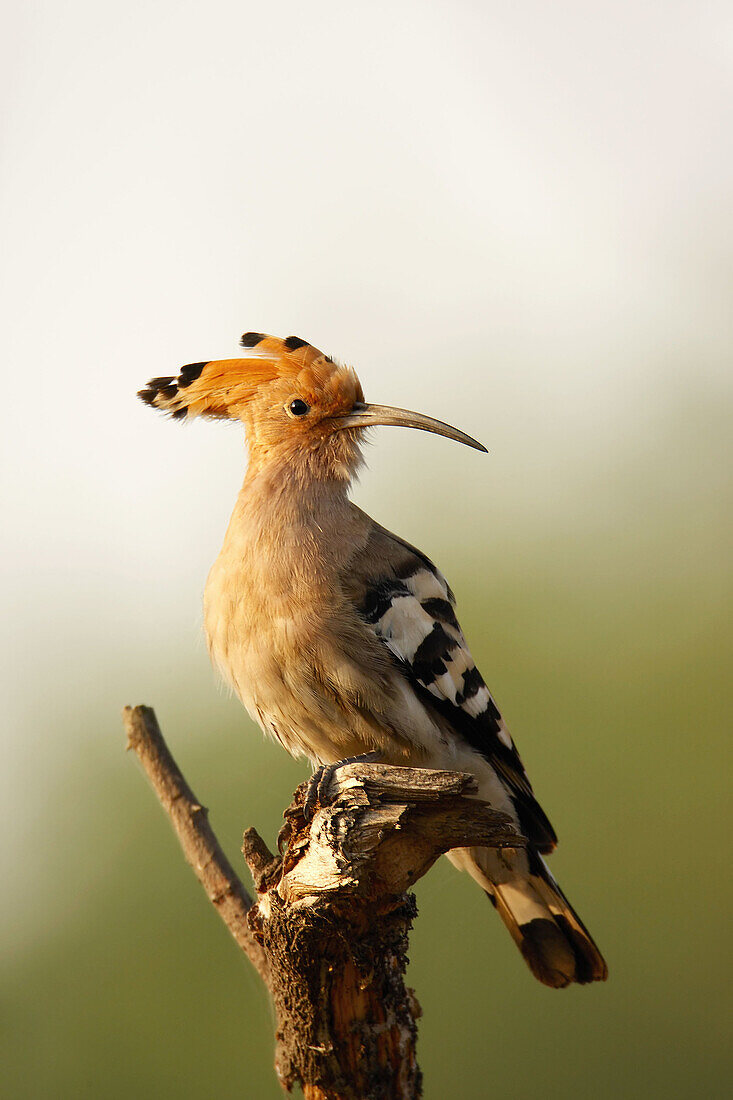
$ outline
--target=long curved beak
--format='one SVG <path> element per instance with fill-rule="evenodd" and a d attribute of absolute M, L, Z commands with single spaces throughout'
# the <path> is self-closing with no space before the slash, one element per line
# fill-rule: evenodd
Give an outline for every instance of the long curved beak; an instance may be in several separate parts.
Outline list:
<path fill-rule="evenodd" d="M 333 417 L 338 429 L 356 427 L 369 427 L 381 425 L 390 426 L 400 426 L 423 430 L 449 438 L 483 452 L 488 453 L 486 448 L 472 437 L 452 426 L 423 414 L 389 406 L 357 402 L 349 415 Z"/>

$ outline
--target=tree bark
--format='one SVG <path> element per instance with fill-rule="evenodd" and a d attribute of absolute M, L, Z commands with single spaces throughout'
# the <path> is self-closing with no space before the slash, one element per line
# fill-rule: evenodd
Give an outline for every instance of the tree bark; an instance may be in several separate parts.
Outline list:
<path fill-rule="evenodd" d="M 281 1084 L 289 1091 L 298 1083 L 310 1100 L 411 1100 L 421 1095 L 421 1076 L 415 1053 L 419 1007 L 414 994 L 404 983 L 409 932 L 417 912 L 414 896 L 406 892 L 444 851 L 464 846 L 522 847 L 525 843 L 507 817 L 475 798 L 476 779 L 463 773 L 353 763 L 337 768 L 311 821 L 302 815 L 306 784 L 297 788 L 279 837 L 280 856 L 274 856 L 252 827 L 245 833 L 243 851 L 257 890 L 256 903 L 247 893 L 222 852 L 205 815 L 165 745 L 152 710 L 138 706 L 124 710 L 129 744 L 137 753 L 175 829 L 185 853 L 215 907 L 268 986 L 277 1016 L 275 1069 Z"/>

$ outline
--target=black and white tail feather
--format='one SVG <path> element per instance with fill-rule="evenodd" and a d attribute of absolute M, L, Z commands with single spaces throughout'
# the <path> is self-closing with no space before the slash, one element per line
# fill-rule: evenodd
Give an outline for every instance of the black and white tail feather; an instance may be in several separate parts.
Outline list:
<path fill-rule="evenodd" d="M 608 967 L 590 935 L 550 873 L 542 856 L 555 848 L 557 837 L 534 793 L 514 743 L 476 666 L 454 612 L 454 596 L 442 575 L 424 555 L 376 524 L 361 563 L 354 563 L 366 581 L 359 607 L 360 615 L 392 654 L 397 668 L 431 718 L 445 731 L 446 757 L 430 763 L 438 767 L 453 766 L 472 771 L 479 781 L 479 796 L 511 815 L 518 829 L 529 841 L 527 849 L 459 849 L 448 854 L 453 864 L 469 872 L 485 890 L 536 978 L 554 988 L 606 979 Z M 374 563 L 379 561 L 379 575 L 367 576 Z"/>

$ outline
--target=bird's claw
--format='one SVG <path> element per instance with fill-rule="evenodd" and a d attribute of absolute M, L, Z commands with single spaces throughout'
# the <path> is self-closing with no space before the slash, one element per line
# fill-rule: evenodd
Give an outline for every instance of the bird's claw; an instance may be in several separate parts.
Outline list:
<path fill-rule="evenodd" d="M 379 753 L 374 751 L 346 758 L 331 764 L 320 765 L 307 782 L 302 810 L 305 820 L 309 823 L 315 815 L 317 807 L 325 805 L 327 800 L 326 798 L 331 781 L 336 771 L 343 766 L 354 763 L 373 763 L 378 761 Z"/>
<path fill-rule="evenodd" d="M 282 856 L 286 850 L 293 832 L 292 826 L 289 820 L 286 820 L 279 830 L 277 838 L 277 847 L 278 853 Z"/>
<path fill-rule="evenodd" d="M 323 804 L 323 798 L 327 790 L 334 772 L 339 765 L 338 764 L 323 765 L 319 766 L 307 782 L 302 810 L 306 822 L 312 821 L 318 806 Z"/>

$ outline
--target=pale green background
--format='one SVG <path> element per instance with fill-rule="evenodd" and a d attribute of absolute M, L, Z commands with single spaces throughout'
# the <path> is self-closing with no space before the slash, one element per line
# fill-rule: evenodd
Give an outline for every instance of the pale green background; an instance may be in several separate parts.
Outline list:
<path fill-rule="evenodd" d="M 731 553 L 730 71 L 733 21 L 724 3 L 278 3 L 42 2 L 12 6 L 0 70 L 5 106 L 2 180 L 3 640 L 1 1091 L 14 1098 L 274 1097 L 271 1014 L 264 993 L 197 886 L 123 739 L 118 713 L 124 703 L 153 703 L 175 752 L 235 862 L 243 826 L 254 824 L 272 841 L 283 805 L 306 771 L 260 737 L 236 702 L 217 690 L 200 633 L 200 596 L 245 466 L 236 426 L 167 424 L 134 400 L 136 388 L 186 362 L 232 355 L 244 329 L 298 334 L 357 366 L 369 399 L 421 409 L 457 424 L 489 445 L 489 457 L 432 437 L 389 429 L 375 431 L 358 502 L 436 558 L 456 588 L 462 623 L 562 841 L 552 865 L 609 959 L 609 984 L 557 993 L 534 983 L 480 892 L 442 860 L 421 884 L 409 975 L 424 1009 L 419 1048 L 428 1097 L 717 1097 L 729 1092 L 729 796 Z"/>

